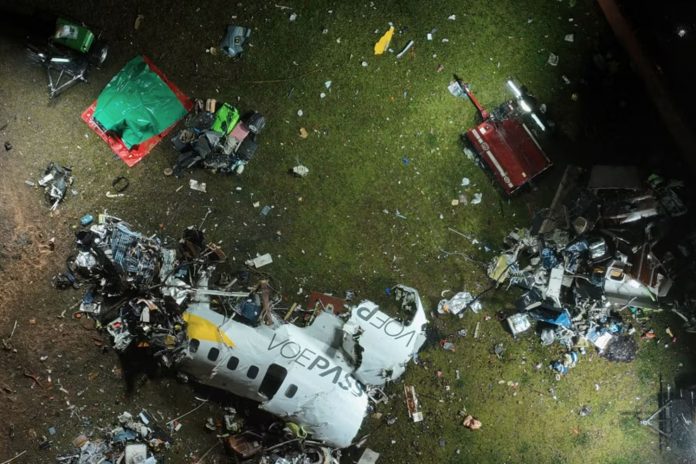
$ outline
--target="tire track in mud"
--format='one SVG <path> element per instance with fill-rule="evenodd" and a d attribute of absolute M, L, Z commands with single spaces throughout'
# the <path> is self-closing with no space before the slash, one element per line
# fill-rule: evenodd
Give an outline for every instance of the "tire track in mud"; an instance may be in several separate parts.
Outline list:
<path fill-rule="evenodd" d="M 47 278 L 50 265 L 56 260 L 57 253 L 50 241 L 49 223 L 41 216 L 47 213 L 38 210 L 36 203 L 31 201 L 32 191 L 28 196 L 26 191 L 21 191 L 12 185 L 16 183 L 9 179 L 18 179 L 14 169 L 3 162 L 0 166 L 4 179 L 0 185 L 0 327 L 5 326 L 12 317 L 11 310 L 22 301 L 26 304 L 27 297 L 33 293 L 32 288 L 35 282 Z"/>

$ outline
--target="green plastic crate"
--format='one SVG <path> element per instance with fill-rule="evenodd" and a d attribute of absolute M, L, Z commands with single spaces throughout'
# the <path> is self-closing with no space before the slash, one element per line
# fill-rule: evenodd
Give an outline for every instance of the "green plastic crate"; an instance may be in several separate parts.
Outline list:
<path fill-rule="evenodd" d="M 211 129 L 216 132 L 222 133 L 226 135 L 229 134 L 236 125 L 240 118 L 239 112 L 235 107 L 225 102 L 215 113 L 215 117 Z"/>
<path fill-rule="evenodd" d="M 94 34 L 87 28 L 67 20 L 59 18 L 56 23 L 56 32 L 54 35 L 54 41 L 82 53 L 86 53 L 90 48 L 94 41 Z"/>

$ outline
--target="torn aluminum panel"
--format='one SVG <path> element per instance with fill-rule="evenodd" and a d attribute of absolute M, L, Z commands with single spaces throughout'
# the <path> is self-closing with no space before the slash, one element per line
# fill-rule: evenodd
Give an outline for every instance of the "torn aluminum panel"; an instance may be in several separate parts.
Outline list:
<path fill-rule="evenodd" d="M 635 278 L 645 285 L 658 297 L 665 297 L 671 288 L 673 281 L 666 276 L 666 272 L 661 263 L 651 250 L 649 244 L 643 243 L 629 259 L 631 266 L 631 272 Z"/>
<path fill-rule="evenodd" d="M 469 307 L 473 312 L 478 313 L 481 311 L 482 307 L 481 301 L 477 299 L 469 292 L 464 291 L 456 294 L 449 300 L 444 299 L 439 302 L 437 309 L 440 314 L 450 313 L 462 317 L 461 313 Z"/>
<path fill-rule="evenodd" d="M 400 285 L 393 290 L 396 301 L 401 305 L 401 309 L 410 317 L 410 321 L 403 323 L 381 311 L 375 303 L 368 301 L 361 302 L 351 313 L 349 320 L 343 327 L 343 347 L 356 366 L 355 377 L 364 384 L 380 386 L 401 376 L 404 372 L 409 361 L 418 351 L 426 340 L 425 327 L 427 323 L 427 317 L 418 293 L 415 289 Z"/>
<path fill-rule="evenodd" d="M 602 211 L 604 220 L 618 224 L 629 224 L 660 215 L 660 205 L 656 197 L 651 192 L 646 193 L 638 194 L 632 197 L 605 203 Z"/>
<path fill-rule="evenodd" d="M 613 303 L 637 306 L 645 308 L 657 308 L 657 303 L 656 296 L 650 288 L 632 276 L 629 272 L 629 265 L 620 261 L 612 261 L 606 270 L 603 289 L 608 300 Z"/>

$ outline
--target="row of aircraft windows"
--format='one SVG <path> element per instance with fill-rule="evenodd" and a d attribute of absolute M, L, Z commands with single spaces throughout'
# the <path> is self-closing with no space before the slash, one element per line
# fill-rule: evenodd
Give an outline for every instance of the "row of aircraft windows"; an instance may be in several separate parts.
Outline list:
<path fill-rule="evenodd" d="M 283 382 L 287 374 L 287 370 L 281 366 L 275 364 L 271 364 L 268 369 L 258 390 L 270 398 L 274 396 Z M 215 362 L 219 358 L 220 350 L 215 347 L 211 347 L 207 355 L 208 361 Z M 226 367 L 230 370 L 236 370 L 239 364 L 239 359 L 231 355 L 227 362 Z M 247 370 L 246 375 L 249 379 L 255 379 L 259 373 L 259 367 L 251 365 Z M 290 384 L 285 391 L 286 398 L 293 398 L 297 392 L 298 388 L 296 384 Z M 189 350 L 193 353 L 197 352 L 200 345 L 199 340 L 191 339 L 189 346 Z"/>

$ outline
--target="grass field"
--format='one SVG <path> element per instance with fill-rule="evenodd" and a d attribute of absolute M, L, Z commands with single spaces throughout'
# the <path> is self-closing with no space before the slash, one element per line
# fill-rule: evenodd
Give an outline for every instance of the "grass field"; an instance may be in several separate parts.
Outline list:
<path fill-rule="evenodd" d="M 105 2 L 86 12 L 82 2 L 61 2 L 63 11 L 103 30 L 112 52 L 105 69 L 94 72 L 90 84 L 77 87 L 46 108 L 41 70 L 27 70 L 34 92 L 26 94 L 5 67 L 0 96 L 9 99 L 25 98 L 22 109 L 33 121 L 21 123 L 35 141 L 23 166 L 27 172 L 39 172 L 51 158 L 74 166 L 79 195 L 68 199 L 53 227 L 67 232 L 82 214 L 106 209 L 149 232 L 177 238 L 184 227 L 200 223 L 208 206 L 214 211 L 205 223 L 209 240 L 218 241 L 239 264 L 258 253 L 271 253 L 274 261 L 267 269 L 281 284 L 288 303 L 303 302 L 310 289 L 342 295 L 350 289 L 360 298 L 384 301 L 384 289 L 398 282 L 418 288 L 428 308 L 435 308 L 443 290 L 480 292 L 489 286 L 483 267 L 509 229 L 528 225 L 534 211 L 547 205 L 566 161 L 588 151 L 586 89 L 581 84 L 592 54 L 609 42 L 610 34 L 594 2 L 579 0 L 384 2 L 328 2 L 319 0 L 287 3 L 299 16 L 289 22 L 290 11 L 262 2 L 174 3 L 163 12 L 161 3 Z M 402 397 L 403 382 L 388 387 L 392 399 L 378 411 L 398 417 L 394 426 L 370 417 L 365 420 L 366 445 L 382 454 L 379 463 L 621 463 L 658 462 L 657 437 L 637 422 L 655 409 L 658 374 L 671 378 L 686 361 L 685 349 L 642 341 L 638 360 L 631 364 L 611 364 L 591 353 L 581 358 L 577 367 L 559 381 L 547 365 L 563 353 L 558 345 L 544 349 L 533 334 L 514 341 L 493 316 L 511 306 L 517 292 L 500 289 L 483 299 L 484 311 L 461 318 L 434 318 L 429 343 L 402 380 L 417 387 L 425 418 L 420 424 L 410 423 Z M 269 121 L 256 156 L 241 176 L 225 177 L 197 169 L 179 179 L 164 177 L 161 172 L 176 161 L 169 143 L 162 143 L 142 162 L 131 170 L 111 155 L 108 148 L 78 118 L 112 75 L 136 53 L 148 54 L 179 87 L 195 98 L 211 97 L 263 113 Z M 511 75 L 527 86 L 547 107 L 558 128 L 548 153 L 558 166 L 538 181 L 538 188 L 507 200 L 481 169 L 463 155 L 458 136 L 475 121 L 474 106 L 446 91 L 454 72 L 470 84 L 482 103 L 490 108 L 507 98 L 504 82 Z M 216 46 L 228 22 L 254 27 L 243 57 L 232 60 L 205 51 Z M 374 57 L 372 47 L 392 21 L 397 30 L 389 54 Z M 104 195 L 116 175 L 126 175 L 132 184 L 123 199 L 107 199 Z M 468 336 L 455 339 L 456 353 L 439 349 L 438 340 L 464 327 Z M 464 409 L 484 422 L 481 431 L 465 430 L 459 412 Z M 451 206 L 451 199 L 483 193 L 481 205 Z M 189 177 L 208 183 L 208 194 L 188 190 Z M 287 173 L 298 162 L 310 168 L 307 178 L 296 178 Z M 416 45 L 400 60 L 394 55 L 411 39 Z M 657 331 L 675 322 L 664 316 L 653 323 Z M 501 360 L 491 353 L 498 342 L 507 348 Z M 557 67 L 546 64 L 550 51 L 561 57 Z M 273 206 L 266 218 L 253 203 Z M 145 17 L 137 32 L 132 26 L 138 13 Z M 584 418 L 577 413 L 584 404 L 593 412 Z M 480 321 L 481 336 L 473 339 L 474 326 Z M 470 187 L 460 187 L 463 176 L 471 179 Z M 305 140 L 299 136 L 301 127 L 309 133 Z"/>

